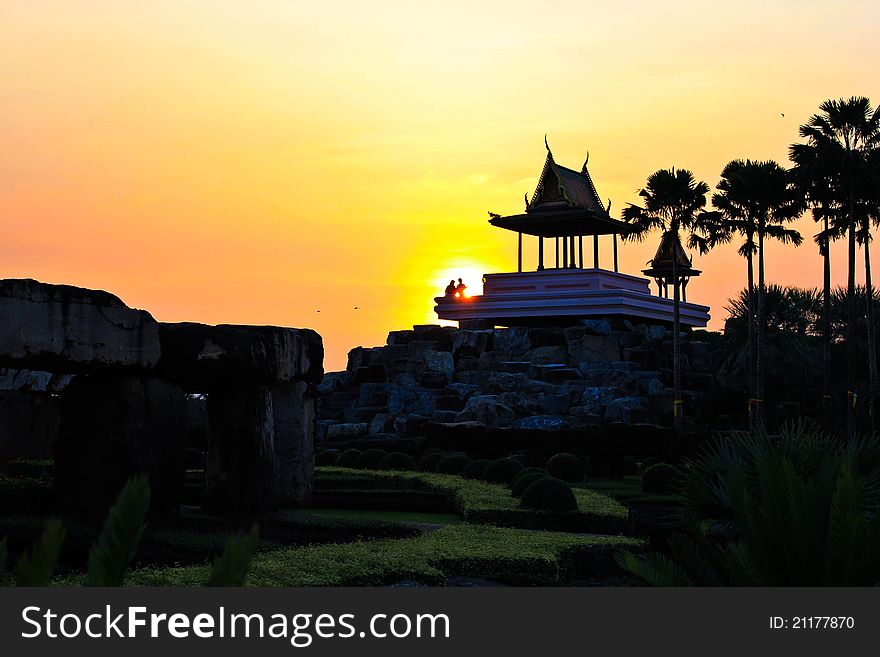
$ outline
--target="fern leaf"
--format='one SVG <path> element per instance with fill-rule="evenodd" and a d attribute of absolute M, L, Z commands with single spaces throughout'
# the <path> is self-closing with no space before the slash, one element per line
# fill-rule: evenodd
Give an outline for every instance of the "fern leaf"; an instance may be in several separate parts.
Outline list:
<path fill-rule="evenodd" d="M 90 550 L 87 574 L 83 586 L 122 586 L 126 571 L 134 556 L 138 545 L 145 529 L 145 519 L 150 503 L 150 489 L 146 477 L 141 475 L 130 479 L 121 491 L 106 520 L 98 540 Z"/>
<path fill-rule="evenodd" d="M 17 565 L 16 578 L 16 585 L 22 587 L 43 587 L 48 586 L 57 563 L 61 545 L 64 539 L 65 532 L 59 519 L 53 518 L 48 521 L 43 533 L 34 545 L 31 551 L 22 555 Z"/>
<path fill-rule="evenodd" d="M 240 587 L 244 585 L 250 570 L 252 561 L 258 542 L 258 528 L 255 524 L 247 535 L 230 537 L 226 543 L 223 554 L 219 559 L 215 561 L 206 586 L 217 587 Z"/>
<path fill-rule="evenodd" d="M 652 553 L 642 558 L 624 550 L 616 556 L 616 561 L 620 567 L 643 580 L 651 586 L 660 587 L 672 587 L 693 586 L 693 583 L 683 569 L 679 565 L 660 553 Z"/>
<path fill-rule="evenodd" d="M 11 582 L 11 576 L 7 569 L 7 557 L 8 559 L 7 541 L 5 537 L 0 543 L 0 586 L 8 586 Z"/>

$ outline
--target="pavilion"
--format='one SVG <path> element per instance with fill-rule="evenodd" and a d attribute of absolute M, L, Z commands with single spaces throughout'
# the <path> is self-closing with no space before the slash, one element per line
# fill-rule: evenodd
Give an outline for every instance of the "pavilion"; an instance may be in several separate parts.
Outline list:
<path fill-rule="evenodd" d="M 610 216 L 610 202 L 603 206 L 589 173 L 586 160 L 580 172 L 557 164 L 548 145 L 543 171 L 531 200 L 526 196 L 524 213 L 507 216 L 490 213 L 490 225 L 517 233 L 517 272 L 485 274 L 483 278 L 483 294 L 465 298 L 437 297 L 435 311 L 440 319 L 471 322 L 475 320 L 491 325 L 574 324 L 580 320 L 603 317 L 621 317 L 643 322 L 673 323 L 673 300 L 668 297 L 668 286 L 672 281 L 672 257 L 676 258 L 680 280 L 685 284 L 690 277 L 698 274 L 676 236 L 664 235 L 657 253 L 643 273 L 655 278 L 660 296 L 651 296 L 648 279 L 618 272 L 618 236 L 627 231 L 627 224 Z M 709 307 L 681 301 L 680 319 L 682 326 L 705 327 L 709 319 Z M 537 270 L 523 271 L 523 235 L 537 237 Z M 613 270 L 600 267 L 600 236 L 611 235 Z M 592 238 L 592 267 L 584 267 L 584 237 Z M 547 266 L 545 254 L 547 239 L 553 256 L 552 266 Z"/>

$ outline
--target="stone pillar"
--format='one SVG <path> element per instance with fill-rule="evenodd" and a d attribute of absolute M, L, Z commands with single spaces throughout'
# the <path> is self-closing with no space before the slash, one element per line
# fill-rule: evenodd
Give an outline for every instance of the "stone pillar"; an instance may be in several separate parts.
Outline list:
<path fill-rule="evenodd" d="M 619 271 L 618 266 L 618 240 L 617 233 L 613 233 L 613 251 L 614 269 L 615 273 Z"/>
<path fill-rule="evenodd" d="M 599 268 L 599 239 L 598 234 L 593 234 L 593 268 Z"/>
<path fill-rule="evenodd" d="M 274 386 L 271 390 L 274 428 L 274 443 L 279 472 L 279 493 L 282 500 L 300 506 L 307 506 L 312 502 L 313 488 L 314 444 L 316 417 L 316 391 L 314 386 L 301 381 Z"/>
<path fill-rule="evenodd" d="M 543 236 L 539 236 L 538 262 L 538 267 L 536 268 L 540 271 L 544 269 L 544 253 Z"/>
<path fill-rule="evenodd" d="M 60 429 L 55 451 L 56 492 L 63 508 L 84 515 L 100 523 L 127 479 L 139 472 L 149 476 L 153 511 L 171 514 L 178 510 L 182 492 L 184 470 L 185 400 L 183 390 L 178 386 L 153 377 L 96 376 L 77 376 L 62 394 Z"/>
<path fill-rule="evenodd" d="M 211 392 L 206 399 L 210 439 L 206 472 L 205 508 L 245 516 L 252 516 L 278 509 L 279 496 L 279 468 L 275 449 L 273 395 L 267 386 L 240 390 Z"/>
<path fill-rule="evenodd" d="M 518 231 L 518 272 L 522 273 L 522 233 Z"/>

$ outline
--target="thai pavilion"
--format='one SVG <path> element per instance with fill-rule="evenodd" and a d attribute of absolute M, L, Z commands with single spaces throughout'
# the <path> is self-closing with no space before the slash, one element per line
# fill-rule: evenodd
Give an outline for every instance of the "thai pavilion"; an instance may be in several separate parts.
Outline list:
<path fill-rule="evenodd" d="M 669 287 L 672 282 L 672 259 L 676 258 L 682 289 L 680 319 L 682 326 L 705 327 L 709 319 L 709 307 L 687 302 L 684 292 L 689 278 L 698 275 L 677 237 L 665 233 L 655 256 L 643 273 L 655 279 L 659 296 L 651 295 L 648 279 L 618 272 L 618 237 L 627 231 L 627 224 L 611 217 L 608 206 L 602 204 L 585 163 L 579 172 L 557 164 L 548 145 L 546 159 L 535 191 L 522 214 L 501 216 L 490 212 L 489 224 L 518 234 L 517 272 L 485 274 L 483 278 L 483 294 L 465 298 L 437 297 L 435 311 L 440 319 L 500 326 L 556 324 L 574 324 L 583 319 L 617 316 L 643 322 L 673 323 L 673 303 Z M 523 235 L 537 238 L 537 271 L 523 271 Z M 602 269 L 600 259 L 600 236 L 612 236 L 612 269 Z M 591 241 L 592 263 L 585 263 L 584 239 Z"/>

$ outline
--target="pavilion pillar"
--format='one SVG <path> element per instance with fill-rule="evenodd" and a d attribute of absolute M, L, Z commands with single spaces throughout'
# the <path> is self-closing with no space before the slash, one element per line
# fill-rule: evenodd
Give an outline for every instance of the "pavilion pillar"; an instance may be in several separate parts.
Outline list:
<path fill-rule="evenodd" d="M 522 273 L 522 232 L 518 232 L 518 272 Z"/>
<path fill-rule="evenodd" d="M 565 240 L 562 246 L 563 260 L 563 268 L 568 268 L 569 264 L 568 261 L 568 254 L 569 250 L 568 245 L 568 237 L 562 238 Z"/>
<path fill-rule="evenodd" d="M 560 261 L 559 242 L 559 238 L 557 235 L 555 238 L 555 268 L 559 269 Z"/>
<path fill-rule="evenodd" d="M 538 271 L 544 270 L 544 255 L 543 236 L 539 236 L 538 262 L 538 268 L 537 266 Z"/>
<path fill-rule="evenodd" d="M 682 287 L 681 285 L 682 293 L 682 301 L 685 302 L 687 301 L 686 294 L 686 288 L 688 280 L 687 278 L 683 278 L 682 281 Z"/>
<path fill-rule="evenodd" d="M 570 267 L 575 269 L 576 265 L 575 240 L 575 236 L 573 235 L 568 238 L 570 250 Z"/>
<path fill-rule="evenodd" d="M 599 268 L 599 247 L 598 234 L 593 234 L 593 266 L 596 270 Z"/>
<path fill-rule="evenodd" d="M 617 233 L 613 233 L 613 249 L 614 271 L 618 273 L 618 252 Z"/>
<path fill-rule="evenodd" d="M 578 240 L 579 262 L 579 268 L 582 269 L 584 268 L 584 261 L 583 240 L 583 236 L 578 234 Z"/>

